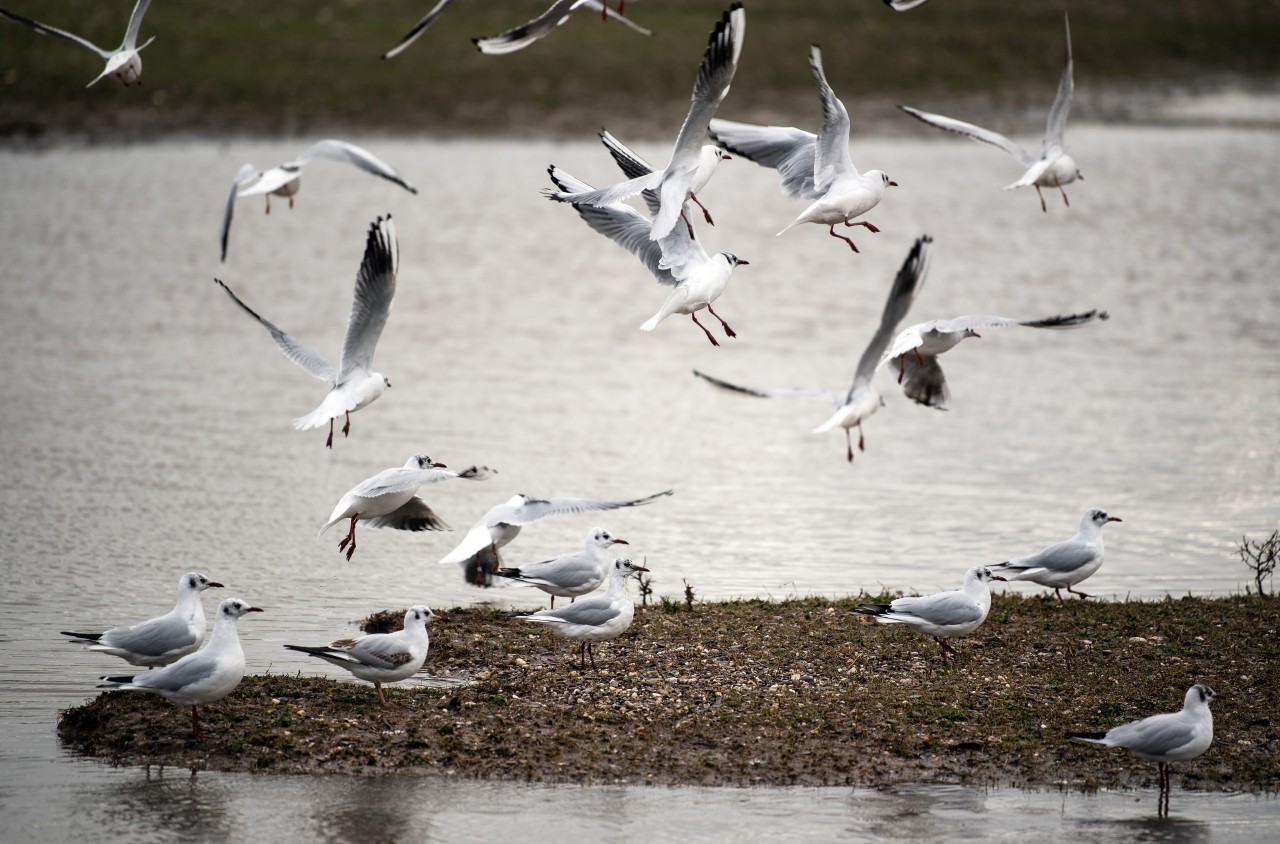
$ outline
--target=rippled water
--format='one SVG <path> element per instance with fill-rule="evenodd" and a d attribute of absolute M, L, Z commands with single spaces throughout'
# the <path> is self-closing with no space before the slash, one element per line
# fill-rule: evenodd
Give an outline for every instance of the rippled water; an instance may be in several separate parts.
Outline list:
<path fill-rule="evenodd" d="M 52 736 L 57 710 L 92 697 L 95 676 L 120 665 L 57 641 L 58 629 L 103 627 L 166 610 L 178 573 L 197 567 L 268 612 L 241 625 L 251 669 L 328 670 L 285 654 L 282 641 L 327 642 L 371 610 L 414 604 L 537 603 L 528 592 L 474 589 L 437 561 L 461 536 L 365 530 L 351 564 L 315 533 L 344 489 L 420 450 L 455 467 L 484 462 L 500 473 L 487 483 L 449 482 L 423 492 L 438 513 L 461 531 L 511 493 L 628 498 L 674 487 L 675 496 L 633 511 L 549 520 L 529 528 L 505 551 L 513 564 L 575 548 L 595 523 L 627 539 L 654 572 L 658 595 L 681 595 L 686 580 L 701 598 L 953 589 L 965 567 L 1027 552 L 1072 534 L 1083 510 L 1098 505 L 1125 520 L 1107 527 L 1108 557 L 1088 591 L 1111 597 L 1240 592 L 1248 574 L 1233 552 L 1239 536 L 1274 530 L 1280 475 L 1280 291 L 1274 225 L 1280 201 L 1263 175 L 1280 170 L 1275 131 L 1074 126 L 1071 141 L 1088 179 L 1040 214 L 1034 194 L 999 191 L 1017 175 L 1011 160 L 958 139 L 858 141 L 855 160 L 888 171 L 900 184 L 870 216 L 882 234 L 854 230 L 859 256 L 815 226 L 772 237 L 795 214 L 767 170 L 731 161 L 702 196 L 717 217 L 703 241 L 747 259 L 716 308 L 740 336 L 714 349 L 688 320 L 673 317 L 651 335 L 636 330 L 664 297 L 636 261 L 537 195 L 552 161 L 595 183 L 615 178 L 597 145 L 358 138 L 422 189 L 418 198 L 337 164 L 312 164 L 294 209 L 241 201 L 226 265 L 217 264 L 217 239 L 228 180 L 245 160 L 267 166 L 296 154 L 298 142 L 206 141 L 0 153 L 1 350 L 9 363 L 0 456 L 6 583 L 0 598 L 0 645 L 11 671 L 4 687 L 1 807 L 34 835 L 133 838 L 147 800 L 179 814 L 207 804 L 223 824 L 283 824 L 298 793 L 330 795 L 334 820 L 317 820 L 316 837 L 340 838 L 345 806 L 386 790 L 414 808 L 387 816 L 389 838 L 424 823 L 447 839 L 465 823 L 502 824 L 494 802 L 546 808 L 547 821 L 634 838 L 671 801 L 644 790 L 594 790 L 214 777 L 144 779 L 63 758 Z M 992 331 L 944 358 L 954 398 L 947 414 L 911 405 L 882 373 L 886 406 L 866 424 L 867 451 L 847 466 L 842 436 L 809 434 L 828 413 L 823 405 L 726 396 L 691 377 L 692 367 L 750 385 L 843 387 L 877 320 L 889 280 L 920 232 L 936 237 L 933 270 L 910 320 L 989 312 L 1025 318 L 1104 307 L 1113 319 L 1074 332 Z M 289 421 L 316 406 L 324 389 L 295 369 L 211 281 L 216 274 L 260 312 L 323 353 L 336 356 L 368 222 L 386 211 L 395 215 L 403 259 L 397 297 L 376 361 L 395 386 L 352 420 L 352 435 L 327 453 L 321 432 L 295 433 Z M 859 830 L 907 807 L 900 793 L 666 791 L 687 815 L 813 811 L 817 830 Z M 960 791 L 980 831 L 988 818 L 1053 816 L 1080 836 L 1080 816 L 1144 817 L 1122 797 L 1051 799 Z M 946 805 L 928 797 L 925 828 L 947 829 Z M 1197 813 L 1232 815 L 1235 804 L 1190 796 Z M 22 808 L 37 790 L 55 806 L 49 815 Z M 1152 840 L 1200 840 L 1175 823 Z M 805 828 L 778 823 L 774 839 Z M 619 815 L 586 812 L 616 802 Z M 637 145 L 659 162 L 666 149 Z"/>

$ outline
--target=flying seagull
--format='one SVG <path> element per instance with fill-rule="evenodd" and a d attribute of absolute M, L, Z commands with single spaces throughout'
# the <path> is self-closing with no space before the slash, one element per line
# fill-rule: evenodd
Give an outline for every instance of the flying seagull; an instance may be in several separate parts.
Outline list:
<path fill-rule="evenodd" d="M 137 40 L 143 18 L 151 0 L 137 0 L 121 45 L 114 50 L 105 50 L 81 37 L 57 28 L 40 23 L 4 9 L 0 9 L 0 15 L 30 27 L 40 34 L 59 37 L 86 47 L 106 60 L 106 65 L 103 71 L 85 87 L 90 87 L 106 76 L 115 76 L 126 88 L 135 83 L 141 85 L 142 60 L 139 52 L 154 41 L 154 36 L 138 47 Z"/>
<path fill-rule="evenodd" d="M 490 55 L 502 55 L 518 51 L 540 40 L 565 23 L 573 12 L 581 8 L 600 12 L 603 20 L 614 20 L 645 36 L 652 36 L 651 31 L 635 23 L 621 14 L 621 8 L 616 12 L 596 0 L 556 0 L 548 10 L 536 18 L 508 31 L 493 36 L 472 38 L 473 42 L 480 52 Z M 396 52 L 404 48 L 397 44 Z"/>

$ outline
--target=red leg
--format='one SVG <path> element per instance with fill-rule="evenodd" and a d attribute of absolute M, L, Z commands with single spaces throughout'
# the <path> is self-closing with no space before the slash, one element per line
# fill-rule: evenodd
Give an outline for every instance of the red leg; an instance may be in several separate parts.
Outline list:
<path fill-rule="evenodd" d="M 1068 208 L 1070 205 L 1069 200 L 1061 183 L 1059 179 L 1055 176 L 1055 183 L 1059 190 L 1063 198 L 1065 204 Z"/>
<path fill-rule="evenodd" d="M 332 449 L 333 433 L 333 419 L 331 419 L 330 424 L 328 436 L 326 440 L 326 447 Z"/>
<path fill-rule="evenodd" d="M 732 338 L 737 336 L 733 330 L 714 310 L 709 303 L 707 309 L 716 319 L 720 321 L 727 336 Z"/>
<path fill-rule="evenodd" d="M 690 222 L 682 209 L 681 214 L 681 219 L 685 222 L 690 240 L 696 240 L 696 236 Z"/>
<path fill-rule="evenodd" d="M 1035 189 L 1040 199 L 1040 203 L 1042 207 L 1042 212 L 1047 213 L 1047 207 L 1043 196 L 1040 187 L 1037 185 L 1035 185 Z"/>
<path fill-rule="evenodd" d="M 1082 599 L 1093 597 L 1091 595 L 1072 589 L 1069 584 L 1066 588 L 1069 593 L 1077 595 Z"/>
<path fill-rule="evenodd" d="M 266 204 L 266 208 L 265 213 L 269 215 L 270 211 L 270 203 L 269 194 L 264 194 Z"/>
<path fill-rule="evenodd" d="M 845 428 L 846 433 L 847 451 L 847 462 L 853 462 L 854 456 L 851 440 L 851 436 L 850 429 Z"/>
<path fill-rule="evenodd" d="M 585 643 L 586 647 L 586 652 L 590 660 L 592 669 L 594 670 L 597 669 L 596 663 L 595 663 L 592 643 L 589 642 Z"/>
<path fill-rule="evenodd" d="M 863 432 L 861 426 L 860 420 L 857 425 L 859 432 L 859 446 L 858 444 L 859 451 L 865 451 L 865 444 Z"/>
<path fill-rule="evenodd" d="M 934 636 L 934 640 L 939 644 L 942 650 L 944 662 L 950 661 L 951 657 L 957 653 L 951 648 L 945 639 Z"/>
<path fill-rule="evenodd" d="M 193 737 L 198 740 L 203 740 L 210 737 L 211 733 L 201 728 L 198 716 L 197 706 L 192 705 L 192 725 Z"/>
<path fill-rule="evenodd" d="M 905 366 L 905 354 L 899 356 L 900 365 L 899 370 L 898 378 L 897 380 L 900 385 L 903 381 Z"/>
<path fill-rule="evenodd" d="M 349 531 L 346 537 L 340 541 L 339 546 L 340 553 L 346 548 L 346 559 L 350 560 L 356 548 L 355 534 L 356 530 L 356 524 L 359 516 L 358 514 L 351 517 Z M 348 543 L 350 547 L 347 549 Z"/>
<path fill-rule="evenodd" d="M 345 418 L 344 425 L 342 431 L 345 439 L 349 434 L 350 426 L 350 422 L 349 411 L 345 412 Z"/>
<path fill-rule="evenodd" d="M 1055 595 L 1059 601 L 1063 600 L 1062 596 L 1061 596 L 1059 588 L 1055 588 Z"/>
<path fill-rule="evenodd" d="M 847 242 L 852 250 L 856 253 L 860 252 L 850 237 L 840 235 L 835 233 L 834 228 L 834 223 L 829 228 L 829 234 L 834 237 L 841 239 Z"/>
<path fill-rule="evenodd" d="M 292 195 L 291 194 L 288 198 L 288 206 L 290 210 L 294 207 L 294 200 Z"/>
<path fill-rule="evenodd" d="M 879 233 L 880 230 L 875 226 L 869 222 L 865 221 L 856 221 L 852 222 L 846 219 L 844 223 L 846 227 L 863 226 L 873 233 Z"/>
<path fill-rule="evenodd" d="M 699 322 L 696 317 L 696 313 L 691 313 L 690 315 L 694 322 L 702 329 L 713 346 L 720 346 L 718 342 L 708 329 Z"/>
<path fill-rule="evenodd" d="M 375 681 L 375 687 L 380 702 L 383 707 L 389 707 L 389 705 L 385 699 L 380 682 Z"/>
<path fill-rule="evenodd" d="M 708 210 L 692 192 L 690 195 L 690 199 L 702 209 L 706 222 L 710 225 L 714 225 L 714 222 Z"/>

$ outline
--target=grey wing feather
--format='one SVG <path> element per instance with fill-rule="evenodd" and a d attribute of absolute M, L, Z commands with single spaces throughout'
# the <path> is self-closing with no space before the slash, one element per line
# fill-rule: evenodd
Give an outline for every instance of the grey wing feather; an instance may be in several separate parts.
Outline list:
<path fill-rule="evenodd" d="M 900 364 L 903 374 L 901 383 L 905 395 L 917 403 L 944 411 L 949 408 L 950 394 L 945 375 L 936 357 L 928 356 L 921 357 L 922 363 L 918 363 L 915 354 L 908 352 L 902 355 Z"/>
<path fill-rule="evenodd" d="M 654 169 L 647 161 L 619 141 L 607 131 L 601 131 L 600 136 L 601 140 L 628 180 L 645 177 L 653 173 Z M 660 196 L 653 190 L 645 190 L 640 193 L 651 215 L 655 215 L 659 212 L 661 205 Z"/>
<path fill-rule="evenodd" d="M 220 261 L 225 262 L 229 241 L 229 232 L 233 217 L 235 204 L 240 187 L 254 175 L 260 172 L 252 164 L 245 164 L 238 172 L 229 192 L 224 213 L 224 218 L 220 242 L 221 246 Z"/>
<path fill-rule="evenodd" d="M 1073 75 L 1073 64 L 1069 20 L 1066 12 L 1064 12 L 1064 24 L 1066 31 L 1066 49 L 1064 67 L 1055 100 L 1047 118 L 1046 131 L 1042 147 L 1042 157 L 1048 157 L 1051 153 L 1063 149 L 1065 127 L 1071 106 L 1074 88 Z"/>
<path fill-rule="evenodd" d="M 1104 321 L 1109 319 L 1109 313 L 1095 309 L 1088 312 L 1068 315 L 1059 315 L 1037 320 L 1031 320 L 1017 321 L 1017 324 L 1025 327 L 1057 329 L 1072 328 L 1086 324 L 1096 319 Z"/>
<path fill-rule="evenodd" d="M 1084 543 L 1069 540 L 1049 547 L 1030 555 L 1009 561 L 1001 566 L 1010 570 L 1025 570 L 1035 568 L 1042 568 L 1057 572 L 1070 572 L 1097 559 L 1097 551 Z"/>
<path fill-rule="evenodd" d="M 857 176 L 858 172 L 852 163 L 849 147 L 850 119 L 844 105 L 836 96 L 826 79 L 822 64 L 820 50 L 815 44 L 810 51 L 811 70 L 818 86 L 823 108 L 824 122 L 816 140 L 814 179 L 816 191 L 825 192 L 836 178 L 843 175 Z"/>
<path fill-rule="evenodd" d="M 528 501 L 522 506 L 513 510 L 503 521 L 510 525 L 524 526 L 550 516 L 580 513 L 591 511 L 604 511 L 647 504 L 659 498 L 673 494 L 673 490 L 668 490 L 643 498 L 623 501 L 594 500 L 579 498 L 558 497 L 545 500 L 532 499 Z"/>
<path fill-rule="evenodd" d="M 353 300 L 343 347 L 339 382 L 345 381 L 353 372 L 370 370 L 376 345 L 387 320 L 395 293 L 398 264 L 398 246 L 392 221 L 390 215 L 378 218 L 370 225 L 365 251 L 355 284 Z"/>
<path fill-rule="evenodd" d="M 828 401 L 839 407 L 843 402 L 844 394 L 833 391 L 814 388 L 753 388 L 736 385 L 708 375 L 697 370 L 693 370 L 693 374 L 722 389 L 731 392 L 765 398 L 787 398 L 814 399 Z"/>
<path fill-rule="evenodd" d="M 243 303 L 221 280 L 214 278 L 215 282 L 224 290 L 237 305 L 266 328 L 286 357 L 316 379 L 332 384 L 337 374 L 337 369 L 325 359 L 284 332 Z"/>
<path fill-rule="evenodd" d="M 410 531 L 441 530 L 451 530 L 450 526 L 434 513 L 424 500 L 416 496 L 391 513 L 365 521 L 366 525 L 377 528 L 388 527 L 393 529 Z"/>
<path fill-rule="evenodd" d="M 153 689 L 161 689 L 169 691 L 178 691 L 211 675 L 216 667 L 216 661 L 209 657 L 206 650 L 202 650 L 188 656 L 168 666 L 157 668 L 135 675 L 132 685 Z"/>
<path fill-rule="evenodd" d="M 192 645 L 199 640 L 196 636 L 191 635 L 187 622 L 177 617 L 164 616 L 127 627 L 115 628 L 106 632 L 98 639 L 97 644 L 124 649 L 137 654 L 149 656 L 159 656 L 170 651 Z"/>
<path fill-rule="evenodd" d="M 845 398 L 846 403 L 851 401 L 854 389 L 860 381 L 870 381 L 883 354 L 896 334 L 898 326 L 905 317 L 923 286 L 930 260 L 930 246 L 934 239 L 926 234 L 918 238 L 898 271 L 882 312 L 880 325 L 859 360 L 853 381 Z"/>
<path fill-rule="evenodd" d="M 708 126 L 720 103 L 727 94 L 735 73 L 745 34 L 745 11 L 740 4 L 735 4 L 730 10 L 726 11 L 711 33 L 691 98 L 691 106 L 678 135 L 672 154 L 672 161 L 683 158 L 695 161 L 707 135 Z"/>
<path fill-rule="evenodd" d="M 1193 737 L 1193 727 L 1177 713 L 1168 713 L 1150 717 L 1118 726 L 1110 730 L 1106 735 L 1108 743 L 1144 753 L 1159 754 L 1166 753 L 1188 743 Z"/>
<path fill-rule="evenodd" d="M 546 618 L 555 618 L 567 623 L 591 626 L 597 626 L 606 623 L 617 615 L 618 611 L 607 598 L 600 597 L 576 602 L 566 607 L 550 611 L 544 611 L 538 614 Z"/>
<path fill-rule="evenodd" d="M 900 105 L 899 109 L 925 123 L 940 129 L 965 136 L 979 142 L 995 146 L 1005 151 L 1021 163 L 1023 167 L 1029 167 L 1036 163 L 1037 159 L 1029 154 L 1017 144 L 999 133 L 966 122 Z"/>
<path fill-rule="evenodd" d="M 520 50 L 539 40 L 567 21 L 573 9 L 582 0 L 557 0 L 550 8 L 541 15 L 517 27 L 493 36 L 473 38 L 473 42 L 480 52 L 491 55 L 503 55 Z"/>
<path fill-rule="evenodd" d="M 348 651 L 352 656 L 364 664 L 379 668 L 390 669 L 403 665 L 412 659 L 412 655 L 400 642 L 401 637 L 396 634 L 371 634 L 356 641 Z"/>
<path fill-rule="evenodd" d="M 417 189 L 407 182 L 389 165 L 366 150 L 353 144 L 335 139 L 327 139 L 316 143 L 307 149 L 292 161 L 282 165 L 285 169 L 301 167 L 314 158 L 322 158 L 351 164 L 364 171 L 392 182 L 416 195 Z"/>
<path fill-rule="evenodd" d="M 85 39 L 71 33 L 33 20 L 0 8 L 0 14 L 33 29 L 43 35 L 50 35 L 62 38 L 81 45 L 91 50 L 104 58 L 109 58 L 113 52 L 104 50 Z"/>
<path fill-rule="evenodd" d="M 980 619 L 983 611 L 962 593 L 946 592 L 927 596 L 895 599 L 890 605 L 892 612 L 901 612 L 911 614 L 936 625 L 955 625 L 968 623 Z"/>
<path fill-rule="evenodd" d="M 441 0 L 423 17 L 416 22 L 413 26 L 392 48 L 382 55 L 383 60 L 391 59 L 402 52 L 418 39 L 443 11 L 451 0 Z"/>
<path fill-rule="evenodd" d="M 122 45 L 124 49 L 132 49 L 136 48 L 137 40 L 142 22 L 142 20 L 150 4 L 150 0 L 138 0 L 132 12 L 124 40 Z"/>
<path fill-rule="evenodd" d="M 709 130 L 712 139 L 724 149 L 733 154 L 778 171 L 784 194 L 793 199 L 814 199 L 822 195 L 814 186 L 814 167 L 817 138 L 814 134 L 798 129 L 740 123 L 716 118 L 711 121 Z"/>
<path fill-rule="evenodd" d="M 666 171 L 655 171 L 651 173 L 603 188 L 584 191 L 547 191 L 546 195 L 553 200 L 575 204 L 598 206 L 620 203 L 624 200 L 641 192 L 658 188 Z"/>

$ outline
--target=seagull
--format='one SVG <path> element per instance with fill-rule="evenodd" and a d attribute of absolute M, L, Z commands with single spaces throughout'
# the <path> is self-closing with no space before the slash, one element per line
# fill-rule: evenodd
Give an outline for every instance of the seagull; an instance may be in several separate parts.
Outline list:
<path fill-rule="evenodd" d="M 1100 509 L 1090 509 L 1083 514 L 1077 534 L 1070 539 L 1045 548 L 1037 552 L 990 567 L 1007 574 L 1010 581 L 1027 580 L 1054 589 L 1056 597 L 1061 601 L 1060 589 L 1064 588 L 1084 599 L 1092 596 L 1071 588 L 1096 572 L 1103 562 L 1104 547 L 1101 527 L 1109 522 L 1123 522 L 1120 518 L 1112 516 Z"/>
<path fill-rule="evenodd" d="M 900 105 L 904 112 L 932 126 L 969 137 L 974 140 L 998 147 L 1017 159 L 1026 171 L 1019 179 L 1003 188 L 1007 190 L 1029 186 L 1034 186 L 1044 213 L 1048 211 L 1041 187 L 1058 187 L 1065 204 L 1069 207 L 1069 200 L 1064 189 L 1065 185 L 1084 178 L 1073 158 L 1065 151 L 1064 132 L 1073 94 L 1073 66 L 1068 15 L 1064 11 L 1064 23 L 1066 27 L 1066 51 L 1065 64 L 1055 100 L 1049 114 L 1039 159 L 1027 153 L 1021 146 L 1000 134 L 966 122 Z"/>
<path fill-rule="evenodd" d="M 648 232 L 648 238 L 657 242 L 671 233 L 677 219 L 684 218 L 689 238 L 695 237 L 685 209 L 685 201 L 710 178 L 710 173 L 723 158 L 723 151 L 713 147 L 709 150 L 704 146 L 709 121 L 728 91 L 735 72 L 745 33 L 745 11 L 740 2 L 735 2 L 712 30 L 691 98 L 691 107 L 677 137 L 670 161 L 666 168 L 599 190 L 587 186 L 574 190 L 563 188 L 558 192 L 547 192 L 548 198 L 577 205 L 606 206 L 618 203 L 645 190 L 656 190 L 660 203 Z"/>
<path fill-rule="evenodd" d="M 106 65 L 103 71 L 85 87 L 90 87 L 106 76 L 115 76 L 126 88 L 135 83 L 141 85 L 142 60 L 139 52 L 154 41 L 154 36 L 138 47 L 137 40 L 143 18 L 151 0 L 138 0 L 131 15 L 124 39 L 119 47 L 114 50 L 104 50 L 84 38 L 54 27 L 43 24 L 1 8 L 0 15 L 30 27 L 40 34 L 56 36 L 81 45 L 93 51 L 106 60 Z"/>
<path fill-rule="evenodd" d="M 371 527 L 385 527 L 413 531 L 450 529 L 416 493 L 421 485 L 454 478 L 477 480 L 487 479 L 491 473 L 488 467 L 472 466 L 461 472 L 447 471 L 444 463 L 433 462 L 425 453 L 409 457 L 403 467 L 386 469 L 358 484 L 343 495 L 335 507 L 328 522 L 318 531 L 320 536 L 334 525 L 346 519 L 350 519 L 349 533 L 338 543 L 339 552 L 346 550 L 346 558 L 350 560 L 356 548 L 355 532 L 357 521 L 364 521 Z"/>
<path fill-rule="evenodd" d="M 592 646 L 596 642 L 614 640 L 629 628 L 634 616 L 634 605 L 626 587 L 626 579 L 634 573 L 649 572 L 647 568 L 625 559 L 614 560 L 610 574 L 609 585 L 604 595 L 585 599 L 581 604 L 574 603 L 558 610 L 550 609 L 515 617 L 528 621 L 549 624 L 558 635 L 580 642 L 580 666 L 585 669 L 589 657 L 592 669 L 596 668 Z"/>
<path fill-rule="evenodd" d="M 324 647 L 284 645 L 286 649 L 302 652 L 319 658 L 345 669 L 357 678 L 374 684 L 380 702 L 383 707 L 389 707 L 382 690 L 382 684 L 396 682 L 409 678 L 422 668 L 428 654 L 429 638 L 426 625 L 437 616 L 425 605 L 415 605 L 406 612 L 402 630 L 391 633 L 371 634 L 354 639 L 337 640 Z"/>
<path fill-rule="evenodd" d="M 345 416 L 342 434 L 349 435 L 350 414 L 377 399 L 390 384 L 386 376 L 370 369 L 375 348 L 388 316 L 395 291 L 398 262 L 398 248 L 391 216 L 376 218 L 370 226 L 364 255 L 355 283 L 353 300 L 339 366 L 335 366 L 260 316 L 246 305 L 220 280 L 214 279 L 236 304 L 265 327 L 287 358 L 312 376 L 329 384 L 330 389 L 321 404 L 309 414 L 294 420 L 294 428 L 304 430 L 320 427 L 328 421 L 329 431 L 325 446 L 332 448 L 334 419 Z"/>
<path fill-rule="evenodd" d="M 902 12 L 910 10 L 924 4 L 928 0 L 884 0 L 886 5 L 896 11 Z"/>
<path fill-rule="evenodd" d="M 1103 733 L 1072 732 L 1067 734 L 1070 738 L 1103 746 L 1124 748 L 1141 758 L 1158 762 L 1160 781 L 1160 814 L 1167 815 L 1170 789 L 1169 763 L 1196 759 L 1207 751 L 1213 740 L 1213 720 L 1209 705 L 1216 693 L 1206 685 L 1197 683 L 1187 690 L 1182 708 L 1179 712 L 1159 714 L 1117 726 Z"/>
<path fill-rule="evenodd" d="M 230 598 L 221 602 L 208 643 L 201 649 L 185 656 L 170 665 L 132 676 L 104 676 L 98 688 L 144 691 L 158 694 L 178 704 L 191 706 L 193 736 L 198 740 L 208 736 L 199 726 L 197 706 L 221 700 L 237 687 L 243 676 L 245 668 L 244 654 L 237 634 L 237 620 L 246 613 L 263 611 L 240 599 Z"/>
<path fill-rule="evenodd" d="M 382 55 L 382 59 L 388 60 L 398 55 L 414 43 L 446 8 L 451 0 L 441 0 L 425 15 L 416 22 L 413 26 L 391 49 Z"/>
<path fill-rule="evenodd" d="M 861 175 L 852 162 L 849 149 L 850 119 L 845 106 L 835 95 L 825 77 L 820 48 L 812 44 L 810 51 L 810 66 L 821 96 L 824 116 L 822 128 L 817 136 L 799 129 L 748 124 L 719 119 L 711 120 L 709 129 L 712 140 L 733 154 L 779 171 L 783 193 L 791 199 L 813 199 L 812 204 L 778 234 L 783 233 L 802 223 L 828 224 L 830 236 L 846 241 L 855 253 L 859 251 L 852 238 L 835 233 L 834 225 L 843 223 L 845 227 L 863 226 L 875 234 L 880 230 L 868 221 L 853 221 L 879 204 L 886 188 L 898 184 L 882 171 L 873 169 Z"/>
<path fill-rule="evenodd" d="M 652 332 L 662 320 L 673 314 L 688 314 L 715 347 L 721 344 L 696 317 L 696 312 L 705 308 L 720 322 L 727 336 L 735 337 L 736 333 L 714 310 L 712 304 L 724 291 L 735 267 L 750 263 L 727 251 L 709 257 L 698 241 L 686 234 L 684 229 L 676 228 L 657 243 L 649 238 L 650 220 L 627 204 L 618 202 L 605 205 L 574 204 L 574 208 L 591 228 L 609 238 L 641 260 L 660 284 L 670 287 L 671 291 L 658 312 L 639 327 L 641 331 Z M 563 189 L 589 186 L 554 165 L 547 170 L 554 184 Z M 656 193 L 652 189 L 644 191 L 648 199 L 656 204 Z"/>
<path fill-rule="evenodd" d="M 847 461 L 852 462 L 855 457 L 850 432 L 855 426 L 859 431 L 858 450 L 865 450 L 862 422 L 884 405 L 883 399 L 871 382 L 880 358 L 922 286 L 926 275 L 930 258 L 929 247 L 933 239 L 927 234 L 918 238 L 898 272 L 884 307 L 879 327 L 860 357 L 852 382 L 847 391 L 800 388 L 759 389 L 735 385 L 693 369 L 693 374 L 724 390 L 757 397 L 815 399 L 831 402 L 836 406 L 836 412 L 812 432 L 822 433 L 840 426 L 846 432 Z"/>
<path fill-rule="evenodd" d="M 522 494 L 515 495 L 503 504 L 493 507 L 470 529 L 459 545 L 440 560 L 441 564 L 456 563 L 463 567 L 466 581 L 478 586 L 487 587 L 492 585 L 491 577 L 501 566 L 500 548 L 511 542 L 520 532 L 521 528 L 547 517 L 593 511 L 611 510 L 648 504 L 661 497 L 673 495 L 672 489 L 638 499 L 623 501 L 596 500 L 564 497 L 541 499 Z"/>
<path fill-rule="evenodd" d="M 87 649 L 120 657 L 132 665 L 149 668 L 167 665 L 197 650 L 203 640 L 205 631 L 205 617 L 200 594 L 208 588 L 222 588 L 222 584 L 211 580 L 204 574 L 192 571 L 182 575 L 178 583 L 176 604 L 167 614 L 128 626 L 121 626 L 99 633 L 80 633 L 61 631 L 65 635 L 89 644 Z"/>
<path fill-rule="evenodd" d="M 509 579 L 519 585 L 534 586 L 551 595 L 551 610 L 557 597 L 570 597 L 571 603 L 578 597 L 592 592 L 603 582 L 610 570 L 610 561 L 606 552 L 615 544 L 630 544 L 625 540 L 615 537 L 602 527 L 591 528 L 587 535 L 583 550 L 563 554 L 550 559 L 516 568 L 501 568 L 493 574 Z"/>
<path fill-rule="evenodd" d="M 1003 576 L 994 575 L 988 567 L 976 566 L 966 572 L 962 589 L 938 593 L 927 596 L 898 598 L 887 604 L 873 604 L 856 608 L 853 612 L 873 616 L 879 623 L 905 623 L 921 634 L 930 636 L 941 646 L 944 662 L 957 652 L 945 641 L 951 637 L 969 635 L 984 622 L 990 608 L 989 581 L 1005 581 Z"/>
<path fill-rule="evenodd" d="M 1075 328 L 1095 320 L 1109 320 L 1108 312 L 1095 309 L 1084 313 L 1052 317 L 1036 320 L 1023 320 L 987 315 L 962 316 L 949 320 L 934 320 L 912 326 L 899 333 L 881 359 L 877 368 L 898 358 L 898 380 L 907 396 L 920 404 L 942 410 L 948 410 L 950 395 L 944 374 L 936 358 L 968 337 L 981 337 L 977 329 L 1009 328 L 1018 326 L 1047 329 Z"/>
<path fill-rule="evenodd" d="M 596 0 L 556 0 L 550 8 L 540 16 L 513 29 L 494 36 L 473 38 L 473 42 L 480 52 L 490 55 L 501 55 L 516 52 L 542 39 L 568 20 L 573 11 L 582 8 L 600 12 L 603 20 L 614 20 L 624 24 L 634 31 L 646 36 L 651 36 L 653 32 L 640 26 L 621 14 L 621 4 L 619 12 L 615 12 Z M 403 46 L 398 44 L 394 51 L 402 50 L 407 45 L 402 41 Z M 405 38 L 411 41 L 416 35 L 412 32 Z"/>
<path fill-rule="evenodd" d="M 233 181 L 226 203 L 221 239 L 221 260 L 225 263 L 235 203 L 238 198 L 255 195 L 265 195 L 266 213 L 270 211 L 270 195 L 287 197 L 290 209 L 293 207 L 293 196 L 299 191 L 302 168 L 313 159 L 319 158 L 348 163 L 368 173 L 387 179 L 415 195 L 419 192 L 387 164 L 363 148 L 340 140 L 328 139 L 319 142 L 306 149 L 295 159 L 267 170 L 259 170 L 251 164 L 244 164 Z"/>

